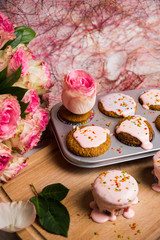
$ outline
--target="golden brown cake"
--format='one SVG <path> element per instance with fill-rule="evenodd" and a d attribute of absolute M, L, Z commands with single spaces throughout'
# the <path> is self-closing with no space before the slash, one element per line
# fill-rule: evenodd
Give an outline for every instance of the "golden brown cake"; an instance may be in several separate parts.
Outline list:
<path fill-rule="evenodd" d="M 81 123 L 86 121 L 90 118 L 92 114 L 92 110 L 91 110 L 88 112 L 84 114 L 76 114 L 72 113 L 63 106 L 65 105 L 62 105 L 59 110 L 58 113 L 60 118 L 65 121 L 73 123 Z"/>
<path fill-rule="evenodd" d="M 158 115 L 155 121 L 156 128 L 160 131 L 160 115 Z"/>
<path fill-rule="evenodd" d="M 136 103 L 132 97 L 121 93 L 114 93 L 112 94 L 108 94 L 104 96 L 100 97 L 98 105 L 100 111 L 106 115 L 108 116 L 117 118 L 122 117 L 126 117 L 130 115 L 131 116 L 135 114 L 137 108 L 137 104 Z"/>
<path fill-rule="evenodd" d="M 66 138 L 66 143 L 68 150 L 77 155 L 87 157 L 95 157 L 100 155 L 104 153 L 109 149 L 111 142 L 109 134 L 111 132 L 108 130 L 98 126 L 83 126 L 75 128 L 69 132 Z"/>
<path fill-rule="evenodd" d="M 134 115 L 136 116 L 130 116 L 123 119 L 119 121 L 119 122 L 116 126 L 116 131 L 115 129 L 116 135 L 116 137 L 122 142 L 128 145 L 135 146 L 140 146 L 145 149 L 151 149 L 153 146 L 151 142 L 153 135 L 153 130 L 150 124 L 145 118 L 138 115 Z"/>
<path fill-rule="evenodd" d="M 158 89 L 152 89 L 150 90 L 145 92 L 139 97 L 139 101 L 145 109 L 158 110 L 159 112 L 160 108 L 160 90 Z"/>
<path fill-rule="evenodd" d="M 92 185 L 92 194 L 94 199 L 95 200 L 90 203 L 90 207 L 93 209 L 91 213 L 91 216 L 94 221 L 99 223 L 103 223 L 109 220 L 111 221 L 115 221 L 117 215 L 121 215 L 121 214 L 126 218 L 132 218 L 134 215 L 134 210 L 131 209 L 131 206 L 138 203 L 138 197 L 137 199 L 138 189 L 138 185 L 135 179 L 128 173 L 124 171 L 116 170 L 111 170 L 100 173 L 98 177 L 97 177 Z"/>

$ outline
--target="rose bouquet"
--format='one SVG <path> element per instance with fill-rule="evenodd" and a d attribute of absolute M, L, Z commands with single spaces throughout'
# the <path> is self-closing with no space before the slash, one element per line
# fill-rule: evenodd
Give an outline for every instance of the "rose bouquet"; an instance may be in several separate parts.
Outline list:
<path fill-rule="evenodd" d="M 35 36 L 35 32 L 31 28 L 23 26 L 21 27 L 14 27 L 8 18 L 4 14 L 0 12 L 0 180 L 5 182 L 14 177 L 17 172 L 25 166 L 27 158 L 23 156 L 24 153 L 36 146 L 40 139 L 43 131 L 45 130 L 49 120 L 49 113 L 47 105 L 46 97 L 52 85 L 50 72 L 46 64 L 41 60 L 37 60 L 27 45 Z M 45 98 L 45 104 L 43 103 Z"/>

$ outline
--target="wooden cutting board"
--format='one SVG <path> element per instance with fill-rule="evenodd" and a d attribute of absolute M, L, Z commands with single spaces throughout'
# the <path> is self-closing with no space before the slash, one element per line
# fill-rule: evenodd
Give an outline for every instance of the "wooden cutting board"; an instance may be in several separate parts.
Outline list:
<path fill-rule="evenodd" d="M 113 240 L 121 238 L 125 239 L 154 240 L 158 240 L 160 236 L 160 194 L 152 190 L 151 186 L 154 181 L 153 175 L 151 174 L 152 168 L 152 158 L 141 159 L 100 168 L 90 169 L 79 168 L 68 163 L 62 156 L 55 141 L 53 143 L 31 156 L 28 161 L 28 166 L 21 170 L 17 176 L 9 182 L 1 186 L 0 197 L 1 201 L 9 201 L 30 199 L 33 195 L 30 186 L 32 182 L 39 193 L 47 184 L 61 183 L 70 189 L 69 193 L 62 203 L 66 206 L 70 214 L 70 218 L 71 220 L 68 235 L 68 240 L 94 240 L 98 239 L 103 240 Z M 89 216 L 91 211 L 89 204 L 92 199 L 91 188 L 91 184 L 100 172 L 110 169 L 116 169 L 125 170 L 135 177 L 139 183 L 139 203 L 132 208 L 135 210 L 135 216 L 131 219 L 126 219 L 122 216 L 117 217 L 116 222 L 111 222 L 109 221 L 103 224 L 99 224 L 92 221 Z M 39 226 L 38 221 L 36 221 L 33 225 L 17 233 L 20 238 L 24 240 L 39 240 L 43 239 L 52 240 L 61 240 L 66 238 L 64 237 L 48 233 Z M 135 230 L 130 227 L 134 224 L 136 224 Z"/>

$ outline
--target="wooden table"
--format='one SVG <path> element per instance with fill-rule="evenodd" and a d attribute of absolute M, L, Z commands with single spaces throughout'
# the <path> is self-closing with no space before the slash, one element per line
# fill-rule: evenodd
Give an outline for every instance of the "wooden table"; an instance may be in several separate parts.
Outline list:
<path fill-rule="evenodd" d="M 160 194 L 152 190 L 151 186 L 154 181 L 153 175 L 151 173 L 153 168 L 152 161 L 152 157 L 109 166 L 92 169 L 79 168 L 70 164 L 62 156 L 54 139 L 52 144 L 48 146 L 31 156 L 28 161 L 28 166 L 21 170 L 17 176 L 9 182 L 4 184 L 1 186 L 0 195 L 1 201 L 25 200 L 31 198 L 33 195 L 29 184 L 33 183 L 39 193 L 45 185 L 56 183 L 61 183 L 70 189 L 69 193 L 62 203 L 66 206 L 70 214 L 71 221 L 68 236 L 68 240 L 94 240 L 98 239 L 103 240 L 113 240 L 121 238 L 125 239 L 154 240 L 160 239 Z M 122 216 L 117 217 L 116 222 L 111 222 L 109 221 L 103 224 L 99 224 L 92 221 L 90 217 L 91 210 L 89 204 L 92 199 L 91 188 L 91 184 L 100 172 L 111 169 L 118 169 L 127 171 L 139 181 L 139 203 L 133 207 L 135 211 L 135 216 L 131 219 L 126 219 Z M 24 240 L 39 240 L 44 239 L 53 240 L 61 240 L 67 238 L 57 235 L 51 234 L 42 229 L 36 221 L 33 225 L 17 233 L 20 238 Z M 136 228 L 132 230 L 131 226 L 136 222 Z M 137 233 L 138 229 L 142 233 Z"/>

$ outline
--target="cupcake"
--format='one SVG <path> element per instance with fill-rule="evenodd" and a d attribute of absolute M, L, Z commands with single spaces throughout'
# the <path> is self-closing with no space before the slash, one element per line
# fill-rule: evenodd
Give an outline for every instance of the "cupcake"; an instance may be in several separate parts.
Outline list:
<path fill-rule="evenodd" d="M 142 104 L 143 108 L 147 109 L 156 110 L 160 110 L 160 90 L 158 89 L 152 89 L 148 91 L 147 91 L 140 96 L 139 99 L 140 103 Z"/>
<path fill-rule="evenodd" d="M 122 215 L 126 218 L 131 218 L 134 216 L 134 212 L 131 208 L 132 205 L 138 203 L 138 197 L 137 199 L 138 189 L 138 185 L 136 181 L 131 175 L 124 171 L 116 170 L 111 170 L 102 173 L 97 177 L 92 185 L 92 194 L 94 199 L 95 200 L 90 203 L 90 207 L 93 209 L 91 213 L 91 216 L 94 221 L 99 223 L 103 223 L 109 220 L 111 221 L 115 221 L 116 220 L 116 216 L 121 215 Z"/>
<path fill-rule="evenodd" d="M 77 114 L 71 113 L 68 109 L 67 110 L 63 104 L 59 109 L 58 114 L 60 118 L 61 119 L 66 122 L 71 123 L 81 123 L 85 122 L 90 118 L 92 117 L 92 110 L 91 110 L 84 114 Z"/>
<path fill-rule="evenodd" d="M 158 115 L 155 121 L 156 128 L 160 131 L 160 115 Z"/>
<path fill-rule="evenodd" d="M 109 137 L 110 130 L 97 126 L 81 126 L 75 128 L 69 132 L 66 138 L 66 145 L 69 151 L 77 155 L 85 157 L 95 157 L 101 155 L 106 152 L 109 148 L 111 143 L 110 136 Z"/>
<path fill-rule="evenodd" d="M 118 139 L 120 141 L 128 145 L 133 146 L 141 146 L 143 149 L 148 150 L 153 148 L 153 144 L 151 142 L 153 135 L 153 130 L 150 124 L 145 118 L 138 115 L 134 115 L 136 116 L 131 116 L 124 118 L 118 122 L 118 123 L 116 126 L 116 131 L 115 129 L 116 136 Z"/>
<path fill-rule="evenodd" d="M 156 183 L 155 182 L 152 186 L 152 189 L 158 192 L 160 192 L 160 151 L 159 151 L 154 155 L 153 159 L 153 163 L 154 169 L 153 171 Z"/>
<path fill-rule="evenodd" d="M 109 94 L 102 97 L 99 100 L 98 106 L 100 111 L 106 115 L 108 116 L 117 118 L 122 117 L 126 117 L 130 115 L 134 115 L 136 111 L 137 107 L 137 105 L 133 98 L 130 96 L 120 93 L 112 93 L 114 94 Z"/>
<path fill-rule="evenodd" d="M 60 108 L 59 115 L 63 120 L 71 122 L 81 122 L 85 121 L 90 117 L 92 113 L 92 109 L 95 103 L 96 99 L 96 87 L 97 85 L 95 79 L 88 73 L 82 70 L 71 70 L 65 77 L 63 82 L 62 99 L 63 107 Z"/>

